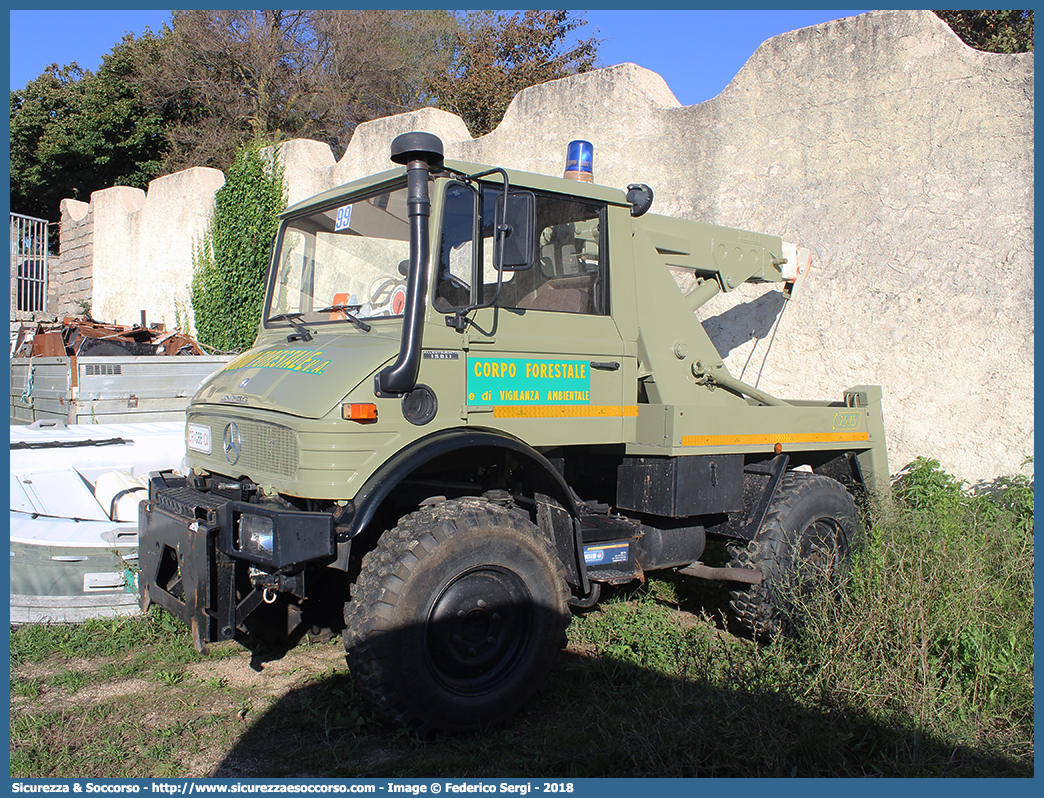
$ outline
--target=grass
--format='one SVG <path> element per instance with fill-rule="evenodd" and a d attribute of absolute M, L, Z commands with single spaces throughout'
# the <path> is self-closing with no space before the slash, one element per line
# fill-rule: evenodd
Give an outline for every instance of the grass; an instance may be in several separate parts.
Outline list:
<path fill-rule="evenodd" d="M 12 666 L 26 662 L 41 662 L 55 656 L 71 658 L 111 657 L 136 652 L 140 660 L 143 656 L 140 650 L 148 646 L 152 657 L 158 652 L 165 658 L 181 662 L 198 661 L 199 656 L 191 647 L 186 651 L 182 641 L 184 626 L 172 616 L 157 610 L 140 619 L 123 617 L 90 620 L 82 624 L 37 624 L 20 627 L 11 636 L 10 654 Z"/>
<path fill-rule="evenodd" d="M 382 777 L 466 776 L 631 777 L 754 776 L 1031 776 L 1033 772 L 1033 482 L 1024 475 L 1001 480 L 987 489 L 971 490 L 929 460 L 918 460 L 897 481 L 894 504 L 869 523 L 869 542 L 844 589 L 803 606 L 802 637 L 763 645 L 733 634 L 723 611 L 728 595 L 723 587 L 673 575 L 612 592 L 597 608 L 573 619 L 569 645 L 541 698 L 510 726 L 477 735 L 422 740 L 376 722 L 341 663 L 314 669 L 310 655 L 338 663 L 340 641 L 291 651 L 293 688 L 273 698 L 265 686 L 248 684 L 229 670 L 200 674 L 200 667 L 216 667 L 224 657 L 245 657 L 240 648 L 222 643 L 205 662 L 192 650 L 185 628 L 157 609 L 140 619 L 94 622 L 76 627 L 25 627 L 12 632 L 11 768 L 14 776 L 155 776 L 204 775 Z M 97 700 L 90 691 L 118 680 L 145 680 L 146 689 Z"/>

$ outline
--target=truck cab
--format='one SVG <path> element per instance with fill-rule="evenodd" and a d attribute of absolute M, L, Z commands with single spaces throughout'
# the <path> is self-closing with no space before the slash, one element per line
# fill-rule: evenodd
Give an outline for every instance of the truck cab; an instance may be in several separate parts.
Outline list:
<path fill-rule="evenodd" d="M 392 142 L 393 169 L 340 187 L 287 209 L 276 238 L 256 344 L 205 381 L 186 411 L 188 474 L 154 473 L 140 519 L 141 603 L 158 603 L 185 621 L 201 651 L 207 642 L 344 626 L 348 663 L 359 685 L 388 718 L 416 728 L 473 729 L 509 718 L 541 684 L 563 639 L 571 607 L 591 606 L 603 585 L 641 579 L 645 571 L 668 568 L 732 583 L 739 620 L 757 635 L 788 627 L 785 587 L 813 566 L 827 580 L 858 537 L 854 500 L 888 485 L 880 388 L 856 385 L 835 401 L 780 400 L 731 377 L 693 310 L 712 296 L 749 281 L 778 283 L 788 297 L 809 267 L 807 254 L 777 237 L 647 214 L 653 191 L 638 184 L 626 190 L 444 159 L 439 139 L 411 132 Z M 708 538 L 726 540 L 731 560 L 715 565 L 700 562 Z M 778 558 L 779 537 L 798 555 Z M 680 290 L 678 275 L 688 275 L 689 291 Z"/>

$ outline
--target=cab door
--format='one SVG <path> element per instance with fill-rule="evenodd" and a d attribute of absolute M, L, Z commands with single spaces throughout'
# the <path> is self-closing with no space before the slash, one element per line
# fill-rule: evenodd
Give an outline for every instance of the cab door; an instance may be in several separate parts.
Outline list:
<path fill-rule="evenodd" d="M 625 396 L 625 384 L 634 385 L 634 362 L 625 360 L 623 339 L 610 313 L 605 203 L 556 194 L 532 192 L 535 198 L 535 257 L 528 267 L 504 272 L 499 282 L 492 253 L 494 218 L 499 188 L 485 184 L 475 205 L 473 250 L 452 254 L 452 245 L 442 253 L 435 303 L 447 310 L 466 292 L 472 304 L 494 304 L 468 312 L 461 345 L 466 357 L 465 415 L 468 425 L 498 428 L 535 446 L 616 443 L 624 441 L 624 419 L 637 415 L 636 398 Z M 462 230 L 467 225 L 464 195 L 455 213 Z M 455 211 L 447 196 L 447 213 Z"/>

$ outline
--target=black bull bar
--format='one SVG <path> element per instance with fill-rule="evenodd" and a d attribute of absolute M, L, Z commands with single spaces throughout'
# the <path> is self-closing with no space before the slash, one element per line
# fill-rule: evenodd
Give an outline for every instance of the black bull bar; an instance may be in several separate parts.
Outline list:
<path fill-rule="evenodd" d="M 324 513 L 306 513 L 241 502 L 188 485 L 188 479 L 167 472 L 150 474 L 149 500 L 139 505 L 139 598 L 143 612 L 156 603 L 187 624 L 195 647 L 205 653 L 207 642 L 234 639 L 237 630 L 244 631 L 244 622 L 275 589 L 304 596 L 303 568 L 306 563 L 333 557 L 336 548 L 332 515 Z M 270 547 L 247 547 L 238 537 L 241 517 L 261 518 L 272 527 Z M 252 565 L 255 579 L 243 578 Z"/>

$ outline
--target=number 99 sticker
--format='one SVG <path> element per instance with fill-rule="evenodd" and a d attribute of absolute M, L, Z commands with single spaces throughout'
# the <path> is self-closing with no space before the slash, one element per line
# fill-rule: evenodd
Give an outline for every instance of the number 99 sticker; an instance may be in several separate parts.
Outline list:
<path fill-rule="evenodd" d="M 352 213 L 352 205 L 347 205 L 337 209 L 335 225 L 335 233 L 345 229 L 347 229 L 350 225 L 350 221 Z"/>

